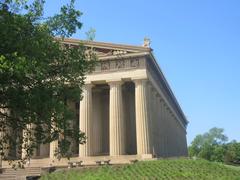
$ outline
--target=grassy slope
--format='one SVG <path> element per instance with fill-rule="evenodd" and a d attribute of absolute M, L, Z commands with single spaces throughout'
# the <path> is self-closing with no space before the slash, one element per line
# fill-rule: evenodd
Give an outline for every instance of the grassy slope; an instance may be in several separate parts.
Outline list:
<path fill-rule="evenodd" d="M 65 179 L 69 180 L 80 179 L 133 179 L 195 179 L 227 179 L 231 180 L 238 179 L 240 180 L 240 170 L 229 167 L 218 163 L 214 163 L 203 160 L 196 160 L 178 159 L 173 160 L 165 160 L 151 161 L 139 162 L 135 164 L 116 167 L 117 166 L 106 166 L 92 169 L 70 170 L 63 171 L 50 174 L 44 176 L 40 179 Z"/>

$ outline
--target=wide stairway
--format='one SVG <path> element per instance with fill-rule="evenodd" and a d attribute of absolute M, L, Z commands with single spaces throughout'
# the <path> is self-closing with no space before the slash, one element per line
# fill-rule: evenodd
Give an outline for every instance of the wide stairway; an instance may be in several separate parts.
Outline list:
<path fill-rule="evenodd" d="M 83 167 L 81 168 L 99 166 L 99 165 L 108 164 L 114 165 L 129 164 L 135 162 L 136 160 L 140 160 L 144 159 L 149 160 L 153 160 L 152 155 L 150 156 L 147 155 L 143 157 L 142 156 L 134 155 L 123 155 L 119 157 L 100 156 L 92 157 L 81 158 L 81 159 L 77 157 L 72 157 L 70 160 L 66 158 L 62 158 L 60 161 L 56 160 L 51 160 L 48 158 L 36 159 L 32 159 L 26 164 L 24 169 L 19 169 L 15 170 L 10 166 L 8 161 L 3 161 L 2 164 L 2 170 L 1 168 L 2 174 L 0 171 L 0 180 L 4 179 L 9 180 L 25 180 L 27 176 L 28 177 L 33 176 L 39 176 L 45 173 L 51 172 L 52 170 L 60 168 L 66 168 Z"/>
<path fill-rule="evenodd" d="M 26 177 L 33 176 L 40 176 L 41 172 L 41 168 L 39 167 L 28 167 L 24 169 L 17 169 L 17 170 L 10 168 L 6 168 L 2 169 L 2 173 L 0 173 L 0 180 L 26 180 Z"/>

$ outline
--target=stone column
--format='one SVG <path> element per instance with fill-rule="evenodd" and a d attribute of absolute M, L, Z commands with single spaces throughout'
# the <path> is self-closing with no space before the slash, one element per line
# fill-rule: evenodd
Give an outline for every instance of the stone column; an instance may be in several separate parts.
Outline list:
<path fill-rule="evenodd" d="M 161 102 L 162 100 L 159 94 L 157 94 L 156 99 L 157 103 L 156 108 L 157 106 L 157 119 L 158 123 L 157 123 L 159 131 L 158 129 L 158 146 L 159 156 L 163 156 L 163 152 L 164 144 L 163 138 L 164 132 L 163 132 L 164 130 L 162 116 L 162 106 Z"/>
<path fill-rule="evenodd" d="M 23 159 L 26 158 L 28 146 L 29 146 L 31 142 L 30 143 L 31 133 L 31 126 L 29 123 L 26 128 L 26 129 L 23 130 L 23 136 L 22 151 L 22 155 L 21 155 Z"/>
<path fill-rule="evenodd" d="M 56 157 L 56 152 L 58 149 L 58 140 L 55 140 L 51 142 L 50 141 L 49 154 L 50 159 L 55 159 Z M 55 128 L 56 126 L 57 125 L 53 122 L 51 123 L 53 123 L 52 127 Z M 40 148 L 43 148 L 45 146 L 42 147 L 40 144 Z M 55 131 L 53 129 L 50 131 Z"/>
<path fill-rule="evenodd" d="M 50 159 L 55 159 L 55 154 L 58 148 L 58 140 L 56 140 L 51 142 L 50 143 L 50 151 L 49 155 Z"/>
<path fill-rule="evenodd" d="M 23 131 L 23 138 L 28 140 L 25 143 L 24 141 L 22 146 L 29 146 L 34 144 L 35 137 L 34 136 L 34 132 L 36 127 L 35 124 L 28 124 L 26 128 L 28 129 L 24 130 Z M 27 153 L 25 148 L 22 147 L 22 158 L 25 158 Z M 31 157 L 32 158 L 36 157 L 36 148 L 34 148 L 33 151 L 33 153 Z"/>
<path fill-rule="evenodd" d="M 117 81 L 113 82 L 109 82 L 110 88 L 110 101 L 109 108 L 110 106 L 109 112 L 110 110 L 109 117 L 109 130 L 110 142 L 109 140 L 110 146 L 110 156 L 114 156 L 121 155 L 125 154 L 125 126 L 123 113 L 122 90 L 121 85 L 122 87 L 122 82 L 120 81 Z"/>
<path fill-rule="evenodd" d="M 3 141 L 2 144 L 3 147 L 1 148 L 3 148 L 0 153 L 0 171 L 2 167 L 2 161 L 4 157 L 5 155 L 6 157 L 8 153 L 7 152 L 7 148 L 6 150 L 7 146 L 7 143 L 6 145 Z M 0 131 L 0 139 L 3 140 L 3 139 L 6 134 L 6 132 Z M 4 154 L 2 157 L 2 152 Z"/>
<path fill-rule="evenodd" d="M 187 139 L 185 131 L 183 136 L 184 150 L 184 156 L 188 156 L 188 152 L 187 143 Z"/>
<path fill-rule="evenodd" d="M 159 154 L 159 137 L 160 129 L 158 117 L 158 107 L 157 103 L 158 95 L 157 91 L 153 88 L 155 87 L 151 87 L 151 95 L 149 100 L 152 102 L 149 110 L 149 114 L 151 114 L 151 118 L 150 123 L 151 123 L 150 128 L 150 137 L 151 143 L 150 143 L 152 147 L 152 152 L 154 156 L 158 156 Z"/>
<path fill-rule="evenodd" d="M 1 153 L 0 151 L 0 171 L 1 171 L 2 165 L 2 160 L 3 158 L 1 154 L 5 152 L 4 151 L 3 149 Z M 0 130 L 0 138 L 2 139 L 4 136 L 4 132 L 1 132 Z M 0 173 L 1 173 L 1 172 L 0 172 Z"/>
<path fill-rule="evenodd" d="M 169 153 L 169 146 L 168 142 L 169 144 L 168 137 L 168 131 L 169 131 L 167 123 L 168 123 L 167 120 L 167 116 L 166 105 L 164 101 L 163 100 L 162 107 L 163 112 L 164 128 L 164 157 L 168 157 Z"/>
<path fill-rule="evenodd" d="M 147 87 L 147 103 L 148 121 L 149 137 L 150 142 L 148 143 L 152 146 L 149 147 L 152 149 L 150 149 L 154 156 L 156 155 L 155 142 L 153 138 L 154 138 L 153 131 L 153 127 L 155 120 L 155 115 L 154 108 L 155 110 L 154 102 L 155 98 L 154 100 L 154 88 L 151 83 L 148 82 L 146 83 Z"/>
<path fill-rule="evenodd" d="M 177 148 L 176 135 L 176 130 L 174 124 L 172 111 L 169 109 L 169 118 L 170 126 L 170 130 L 172 133 L 170 135 L 171 139 L 171 143 L 172 155 L 175 156 L 176 156 L 177 149 L 178 147 Z"/>
<path fill-rule="evenodd" d="M 84 132 L 87 138 L 86 141 L 86 143 L 82 145 L 79 145 L 79 156 L 82 157 L 91 156 L 92 154 L 92 149 L 91 145 L 92 137 L 92 99 L 92 84 L 85 84 L 83 87 L 83 98 L 80 102 L 80 115 L 79 121 L 80 131 Z"/>
<path fill-rule="evenodd" d="M 1 146 L 0 155 L 0 170 L 1 172 L 2 165 L 2 161 L 4 158 L 8 158 L 9 150 L 10 150 L 8 136 L 11 135 L 10 130 L 9 126 L 8 128 L 7 125 L 7 118 L 4 118 L 4 115 L 1 120 L 0 135 Z M 0 112 L 4 114 L 10 115 L 10 111 L 8 109 L 0 108 Z"/>
<path fill-rule="evenodd" d="M 169 114 L 168 107 L 166 104 L 165 108 L 166 122 L 167 135 L 166 133 L 167 137 L 167 157 L 173 156 L 172 155 L 171 143 L 171 139 L 170 135 L 171 137 L 171 132 L 169 118 Z"/>
<path fill-rule="evenodd" d="M 102 151 L 102 123 L 101 106 L 101 91 L 103 90 L 99 89 L 95 89 L 93 93 L 93 127 L 92 141 L 93 155 L 99 155 Z"/>
<path fill-rule="evenodd" d="M 136 117 L 136 127 L 137 147 L 137 154 L 141 155 L 144 154 L 151 154 L 150 134 L 149 129 L 149 116 L 147 98 L 147 80 L 135 80 L 135 97 Z"/>
<path fill-rule="evenodd" d="M 1 141 L 2 145 L 2 148 L 0 152 L 0 171 L 2 167 L 2 161 L 4 158 L 8 158 L 9 150 L 9 141 L 7 139 L 8 134 L 9 136 L 8 132 L 9 134 L 9 129 L 8 127 L 4 127 L 2 126 L 0 130 L 0 138 L 2 142 Z"/>

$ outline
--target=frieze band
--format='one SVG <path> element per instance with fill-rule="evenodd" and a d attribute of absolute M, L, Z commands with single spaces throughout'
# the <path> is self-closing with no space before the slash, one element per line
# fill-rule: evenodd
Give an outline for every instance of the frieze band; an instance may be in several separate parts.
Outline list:
<path fill-rule="evenodd" d="M 124 69 L 135 68 L 139 68 L 140 66 L 140 59 L 121 59 L 123 60 L 109 61 L 103 61 L 99 62 L 97 66 L 95 68 L 94 72 L 105 71 L 113 70 L 116 69 L 114 70 Z"/>

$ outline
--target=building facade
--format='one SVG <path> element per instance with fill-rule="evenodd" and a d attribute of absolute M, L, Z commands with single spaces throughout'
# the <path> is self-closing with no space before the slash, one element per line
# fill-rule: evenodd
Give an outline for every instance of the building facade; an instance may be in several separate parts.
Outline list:
<path fill-rule="evenodd" d="M 69 106 L 73 108 L 79 118 L 76 118 L 75 126 L 79 126 L 81 131 L 85 132 L 87 137 L 87 144 L 80 145 L 73 143 L 71 148 L 74 155 L 73 160 L 79 160 L 103 158 L 113 158 L 120 157 L 123 159 L 130 157 L 140 159 L 158 157 L 170 157 L 187 156 L 186 128 L 188 123 L 155 58 L 149 45 L 149 41 L 146 39 L 143 46 L 134 46 L 106 43 L 87 41 L 83 45 L 94 49 L 98 57 L 98 61 L 93 72 L 86 75 L 85 84 L 83 88 L 83 99 L 79 102 L 69 102 Z M 45 159 L 44 163 L 53 162 L 54 156 L 54 152 L 58 142 L 54 142 L 44 145 L 40 145 L 34 156 L 36 162 Z M 73 39 L 66 39 L 64 43 L 73 46 L 78 45 L 80 41 Z"/>

